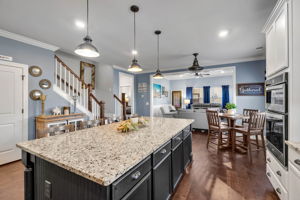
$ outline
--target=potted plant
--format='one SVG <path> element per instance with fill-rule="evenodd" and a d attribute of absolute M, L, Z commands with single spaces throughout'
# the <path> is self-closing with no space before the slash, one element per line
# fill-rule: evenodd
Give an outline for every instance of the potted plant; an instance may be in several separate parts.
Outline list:
<path fill-rule="evenodd" d="M 233 103 L 227 103 L 225 107 L 227 109 L 227 113 L 231 115 L 235 114 L 236 110 L 236 105 Z"/>

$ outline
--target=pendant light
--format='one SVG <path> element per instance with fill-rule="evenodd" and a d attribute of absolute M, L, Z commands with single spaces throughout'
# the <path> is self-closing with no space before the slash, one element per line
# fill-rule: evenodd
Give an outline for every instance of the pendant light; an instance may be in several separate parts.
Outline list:
<path fill-rule="evenodd" d="M 133 72 L 139 72 L 143 70 L 140 65 L 139 65 L 137 60 L 136 57 L 137 52 L 136 49 L 136 23 L 135 16 L 138 11 L 139 11 L 139 7 L 135 5 L 132 5 L 130 8 L 131 12 L 132 11 L 134 15 L 134 44 L 133 57 L 134 55 L 132 62 L 133 63 L 129 66 L 128 71 Z"/>
<path fill-rule="evenodd" d="M 90 36 L 89 35 L 89 0 L 87 0 L 87 34 L 83 39 L 84 41 L 85 42 L 79 45 L 78 45 L 74 52 L 79 55 L 81 56 L 88 57 L 98 57 L 100 55 L 96 47 L 92 44 L 92 40 Z"/>
<path fill-rule="evenodd" d="M 153 75 L 153 78 L 156 79 L 163 79 L 164 77 L 160 71 L 159 66 L 159 36 L 161 33 L 161 31 L 159 30 L 157 30 L 154 32 L 157 36 L 157 69 L 155 75 Z"/>
<path fill-rule="evenodd" d="M 193 56 L 195 57 L 193 63 L 193 65 L 192 66 L 188 68 L 188 70 L 194 72 L 198 72 L 204 69 L 204 67 L 200 66 L 198 62 L 197 56 L 200 55 L 198 53 L 194 53 Z"/>

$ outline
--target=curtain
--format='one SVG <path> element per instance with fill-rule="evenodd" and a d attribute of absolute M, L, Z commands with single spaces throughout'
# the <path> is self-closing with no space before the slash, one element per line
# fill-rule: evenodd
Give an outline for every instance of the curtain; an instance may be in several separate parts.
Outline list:
<path fill-rule="evenodd" d="M 210 86 L 205 86 L 203 87 L 204 97 L 204 103 L 210 103 Z"/>
<path fill-rule="evenodd" d="M 224 109 L 226 105 L 228 102 L 229 104 L 229 85 L 222 85 L 222 105 Z"/>
<path fill-rule="evenodd" d="M 189 109 L 190 109 L 192 104 L 193 104 L 193 87 L 186 87 L 186 99 L 189 99 L 190 100 L 190 104 L 188 104 L 186 108 Z"/>

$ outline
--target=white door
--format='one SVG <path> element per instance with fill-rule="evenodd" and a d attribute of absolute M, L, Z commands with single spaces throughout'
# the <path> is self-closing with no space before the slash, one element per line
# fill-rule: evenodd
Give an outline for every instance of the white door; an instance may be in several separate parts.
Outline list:
<path fill-rule="evenodd" d="M 22 129 L 22 125 L 23 115 L 22 117 L 23 92 L 22 69 L 15 67 L 10 67 L 0 64 L 0 95 L 1 93 L 0 102 L 0 165 L 17 160 L 21 158 L 21 151 L 16 147 L 16 143 L 22 141 L 23 130 Z"/>

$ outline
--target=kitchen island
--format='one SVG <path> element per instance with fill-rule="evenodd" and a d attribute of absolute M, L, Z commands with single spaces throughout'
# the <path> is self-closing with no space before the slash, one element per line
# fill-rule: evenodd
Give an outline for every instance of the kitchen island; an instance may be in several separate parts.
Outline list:
<path fill-rule="evenodd" d="M 149 125 L 138 130 L 127 133 L 121 133 L 117 131 L 118 123 L 86 129 L 70 133 L 24 142 L 17 145 L 22 151 L 22 160 L 25 167 L 25 200 L 47 200 L 51 199 L 56 200 L 64 199 L 77 200 L 97 200 L 140 199 L 147 200 L 153 199 L 157 200 L 169 198 L 179 182 L 183 174 L 184 170 L 192 160 L 192 146 L 191 124 L 194 120 L 186 119 L 162 118 L 149 118 Z"/>

